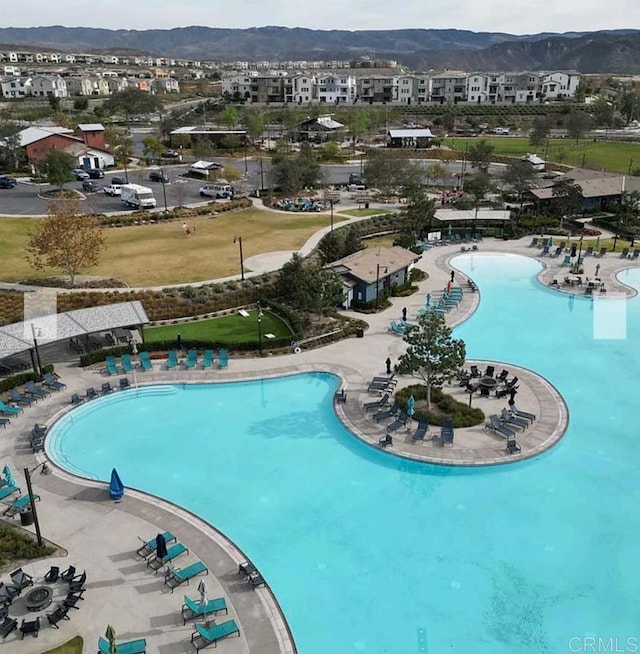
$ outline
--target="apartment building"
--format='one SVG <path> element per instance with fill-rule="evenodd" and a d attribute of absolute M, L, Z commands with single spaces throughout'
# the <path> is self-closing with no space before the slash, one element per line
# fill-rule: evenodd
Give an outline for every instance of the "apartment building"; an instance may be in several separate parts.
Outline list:
<path fill-rule="evenodd" d="M 386 76 L 368 76 L 366 77 L 361 77 L 357 79 L 357 96 L 360 101 L 372 104 L 384 104 L 396 102 L 398 99 L 398 78 Z"/>
<path fill-rule="evenodd" d="M 64 98 L 68 97 L 68 94 L 65 79 L 58 75 L 53 76 L 37 75 L 32 78 L 31 89 L 31 95 L 38 97 L 49 97 Z"/>
<path fill-rule="evenodd" d="M 284 101 L 288 103 L 300 104 L 309 103 L 316 99 L 316 81 L 315 77 L 307 74 L 301 74 L 290 77 L 284 78 Z"/>
<path fill-rule="evenodd" d="M 354 77 L 347 74 L 330 73 L 317 76 L 317 98 L 320 103 L 332 104 L 351 103 L 357 98 L 357 90 L 356 81 Z"/>
<path fill-rule="evenodd" d="M 443 104 L 449 102 L 455 103 L 466 100 L 467 94 L 467 73 L 459 71 L 448 71 L 439 75 L 432 76 L 431 81 L 431 102 L 439 102 Z"/>
<path fill-rule="evenodd" d="M 403 75 L 397 77 L 397 102 L 401 104 L 411 105 L 424 103 L 429 101 L 431 92 L 430 79 L 426 76 Z"/>

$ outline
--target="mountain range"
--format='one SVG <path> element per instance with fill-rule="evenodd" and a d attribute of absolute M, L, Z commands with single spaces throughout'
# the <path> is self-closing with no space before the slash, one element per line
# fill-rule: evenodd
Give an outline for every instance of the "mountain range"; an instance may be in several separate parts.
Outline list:
<path fill-rule="evenodd" d="M 391 59 L 417 70 L 461 69 L 466 71 L 566 69 L 575 69 L 585 73 L 640 73 L 640 30 L 615 30 L 592 32 L 545 33 L 526 35 L 458 30 L 413 29 L 368 31 L 318 30 L 272 26 L 246 29 L 226 29 L 197 26 L 171 29 L 131 30 L 115 30 L 79 27 L 50 26 L 26 28 L 0 28 L 0 43 L 64 51 L 144 52 L 158 56 L 186 59 L 236 61 L 275 60 L 352 60 L 364 57 Z"/>

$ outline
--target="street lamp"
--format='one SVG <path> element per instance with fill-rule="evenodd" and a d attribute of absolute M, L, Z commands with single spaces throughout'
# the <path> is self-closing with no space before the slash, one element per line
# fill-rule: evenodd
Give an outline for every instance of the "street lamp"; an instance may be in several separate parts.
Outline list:
<path fill-rule="evenodd" d="M 258 310 L 257 321 L 258 325 L 259 347 L 259 352 L 262 356 L 262 337 L 263 339 L 262 330 L 262 320 L 263 312 L 260 303 L 258 303 Z"/>
<path fill-rule="evenodd" d="M 332 232 L 334 228 L 334 199 L 330 197 L 329 203 L 330 201 L 330 231 Z"/>
<path fill-rule="evenodd" d="M 248 169 L 247 150 L 248 143 L 247 140 L 247 135 L 245 132 L 244 137 L 244 160 L 245 174 L 248 173 Z"/>
<path fill-rule="evenodd" d="M 382 267 L 384 273 L 387 274 L 389 268 L 379 265 L 381 264 L 376 264 L 376 289 L 375 308 L 378 309 L 379 303 L 379 291 L 380 271 Z"/>
<path fill-rule="evenodd" d="M 233 242 L 239 244 L 240 263 L 241 273 L 241 279 L 243 282 L 245 278 L 244 275 L 244 268 L 243 255 L 242 236 L 234 236 Z"/>
<path fill-rule="evenodd" d="M 165 213 L 168 212 L 167 198 L 166 191 L 166 182 L 164 168 L 161 167 L 160 169 L 162 186 L 164 203 L 164 207 Z"/>

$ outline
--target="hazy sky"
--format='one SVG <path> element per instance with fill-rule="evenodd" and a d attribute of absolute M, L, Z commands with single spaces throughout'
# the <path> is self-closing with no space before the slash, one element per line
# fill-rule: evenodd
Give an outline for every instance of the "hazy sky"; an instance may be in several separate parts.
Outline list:
<path fill-rule="evenodd" d="M 269 25 L 323 29 L 347 29 L 456 28 L 477 31 L 499 31 L 517 34 L 526 34 L 546 31 L 563 32 L 623 28 L 640 28 L 640 3 L 636 0 L 527 0 L 459 0 L 455 2 L 448 0 L 407 0 L 397 5 L 387 0 L 245 0 L 228 1 L 216 0 L 112 0 L 98 4 L 80 0 L 22 0 L 10 3 L 11 11 L 4 12 L 3 26 L 21 27 L 40 25 L 56 25 L 135 29 L 166 28 L 193 25 L 241 28 Z"/>

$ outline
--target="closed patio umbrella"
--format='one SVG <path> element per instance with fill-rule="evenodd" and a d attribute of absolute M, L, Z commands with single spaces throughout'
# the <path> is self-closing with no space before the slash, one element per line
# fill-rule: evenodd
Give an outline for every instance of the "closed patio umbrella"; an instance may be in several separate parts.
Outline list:
<path fill-rule="evenodd" d="M 5 465 L 3 469 L 3 475 L 7 486 L 15 486 L 15 482 L 10 468 L 8 465 Z"/>
<path fill-rule="evenodd" d="M 448 226 L 447 234 L 449 239 L 452 237 L 452 226 L 451 222 Z"/>
<path fill-rule="evenodd" d="M 413 396 L 411 394 L 407 400 L 406 412 L 410 419 L 412 418 L 415 413 L 415 400 Z"/>
<path fill-rule="evenodd" d="M 167 551 L 166 540 L 163 534 L 159 533 L 156 537 L 156 557 L 159 559 L 163 559 L 167 555 Z"/>
<path fill-rule="evenodd" d="M 431 298 L 431 294 L 427 292 L 425 300 L 426 302 L 426 307 L 428 307 L 430 306 Z"/>
<path fill-rule="evenodd" d="M 600 236 L 597 236 L 595 245 L 595 249 L 598 249 L 600 246 Z"/>
<path fill-rule="evenodd" d="M 208 601 L 207 594 L 208 589 L 205 581 L 201 580 L 198 586 L 198 591 L 200 594 L 200 604 L 203 609 L 207 606 Z M 204 617 L 206 621 L 206 613 Z"/>
<path fill-rule="evenodd" d="M 117 650 L 116 643 L 116 637 L 114 628 L 109 624 L 106 629 L 105 636 L 109 644 L 109 654 L 116 654 Z"/>
<path fill-rule="evenodd" d="M 548 243 L 549 247 L 552 247 L 553 245 L 553 237 L 551 236 Z"/>

